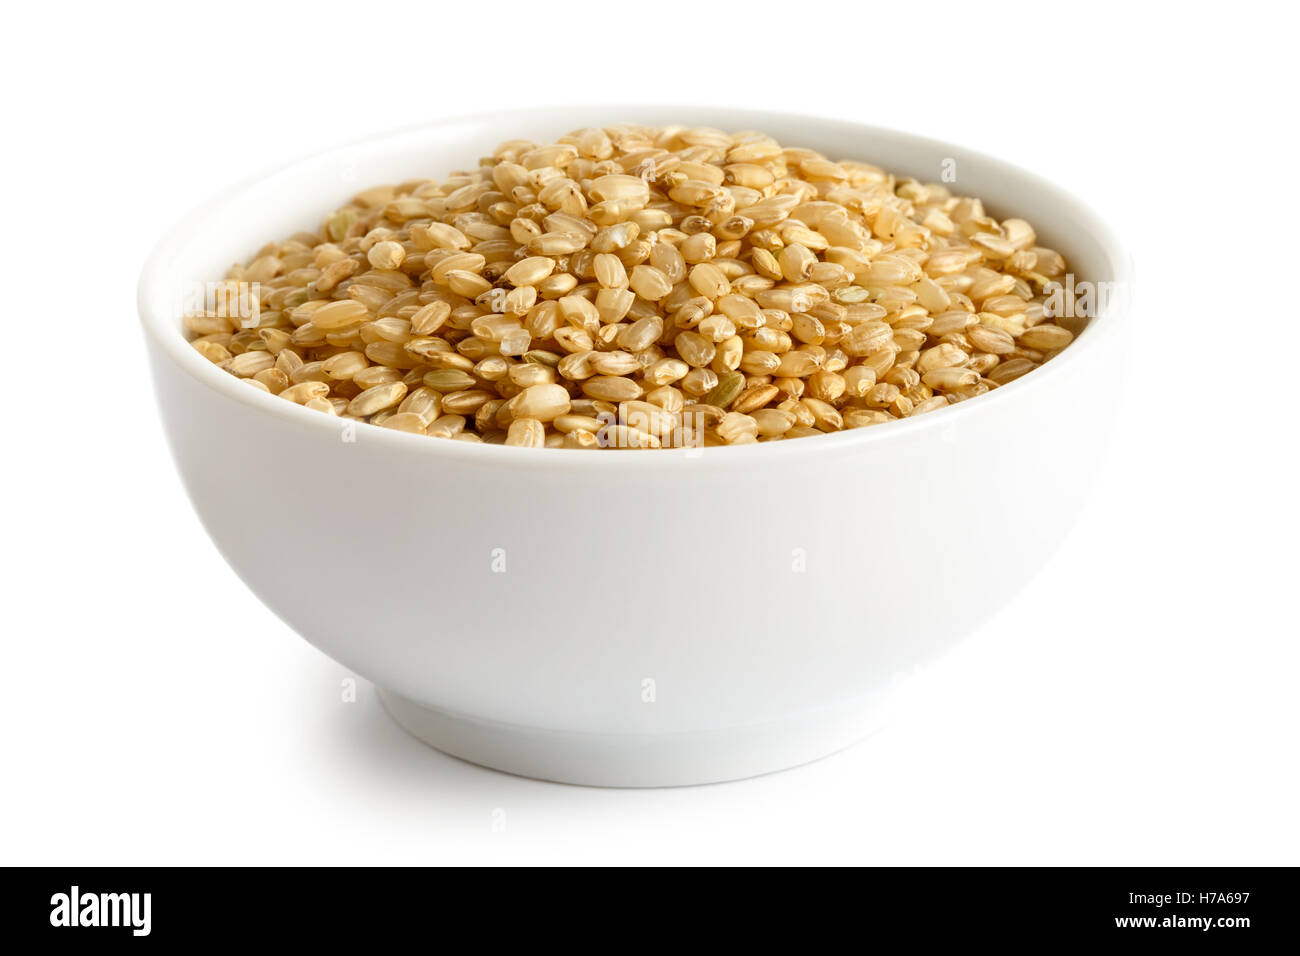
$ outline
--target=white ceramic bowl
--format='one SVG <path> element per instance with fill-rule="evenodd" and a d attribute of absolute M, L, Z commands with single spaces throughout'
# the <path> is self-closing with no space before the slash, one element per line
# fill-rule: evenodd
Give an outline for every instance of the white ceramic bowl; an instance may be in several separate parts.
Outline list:
<path fill-rule="evenodd" d="M 206 361 L 185 342 L 175 307 L 178 287 L 218 277 L 269 239 L 318 226 L 323 214 L 363 186 L 462 169 L 509 137 L 551 138 L 582 126 L 627 121 L 764 129 L 779 139 L 933 181 L 946 158 L 956 161 L 958 191 L 982 197 L 995 214 L 1026 216 L 1084 279 L 1129 282 L 1129 259 L 1106 225 L 1073 198 L 1034 175 L 960 147 L 854 123 L 784 114 L 692 107 L 592 107 L 469 116 L 388 135 L 306 159 L 238 188 L 188 217 L 161 242 L 140 279 L 140 308 L 165 427 L 184 483 L 207 530 L 230 565 L 269 608 L 321 650 L 378 686 L 389 711 L 404 727 L 434 746 L 479 764 L 550 780 L 612 786 L 679 785 L 738 778 L 797 765 L 844 747 L 873 730 L 895 680 L 936 657 L 1007 602 L 1054 550 L 1079 510 L 1107 424 L 1125 316 L 1119 306 L 1096 318 L 1073 345 L 1042 369 L 978 399 L 914 419 L 824 437 L 701 451 L 605 452 L 546 451 L 442 441 L 361 424 L 346 442 L 338 420 L 253 390 Z"/>

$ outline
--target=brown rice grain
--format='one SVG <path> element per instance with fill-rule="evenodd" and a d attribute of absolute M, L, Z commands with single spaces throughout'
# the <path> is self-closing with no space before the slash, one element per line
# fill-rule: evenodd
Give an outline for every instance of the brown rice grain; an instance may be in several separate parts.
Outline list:
<path fill-rule="evenodd" d="M 364 190 L 324 219 L 319 236 L 302 232 L 264 246 L 216 285 L 258 282 L 259 323 L 251 329 L 222 307 L 182 315 L 182 326 L 198 354 L 253 387 L 321 411 L 395 429 L 463 441 L 564 448 L 745 444 L 857 428 L 921 414 L 984 394 L 1033 370 L 1073 343 L 1088 321 L 1050 318 L 1046 288 L 1069 268 L 1061 253 L 1037 245 L 1036 229 L 1022 218 L 994 219 L 979 201 L 869 165 L 781 144 L 759 133 L 680 126 L 654 129 L 628 126 L 578 130 L 551 143 L 516 140 L 443 180 L 419 179 Z"/>

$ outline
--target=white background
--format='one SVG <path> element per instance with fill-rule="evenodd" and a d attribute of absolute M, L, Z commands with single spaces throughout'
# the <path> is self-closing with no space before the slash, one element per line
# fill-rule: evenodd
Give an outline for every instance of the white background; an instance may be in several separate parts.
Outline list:
<path fill-rule="evenodd" d="M 0 863 L 513 863 L 1300 863 L 1297 815 L 1297 417 L 1295 53 L 1293 13 L 1280 5 L 1161 9 L 1157 5 L 937 4 L 598 3 L 399 4 L 21 5 L 7 11 L 3 62 L 4 426 L 3 681 L 0 685 Z M 345 671 L 290 632 L 247 592 L 209 544 L 187 502 L 161 437 L 134 312 L 134 280 L 153 241 L 184 211 L 233 183 L 303 154 L 399 126 L 478 109 L 584 102 L 694 102 L 816 112 L 947 138 L 1039 171 L 1097 206 L 1131 245 L 1140 274 L 1128 382 L 1113 446 L 1079 527 L 1019 599 L 921 680 L 894 726 L 857 747 L 804 768 L 740 783 L 665 791 L 599 791 L 526 781 L 466 765 L 416 744 L 386 718 L 366 685 L 355 705 L 340 702 Z"/>

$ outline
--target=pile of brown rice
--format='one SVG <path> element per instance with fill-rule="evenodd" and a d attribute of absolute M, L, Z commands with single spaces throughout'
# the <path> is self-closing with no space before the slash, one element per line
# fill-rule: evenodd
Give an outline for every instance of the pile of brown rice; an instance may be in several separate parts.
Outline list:
<path fill-rule="evenodd" d="M 1062 255 L 1037 245 L 1034 228 L 1022 219 L 995 220 L 976 200 L 857 161 L 832 162 L 814 150 L 783 146 L 762 133 L 630 126 L 582 129 L 549 144 L 509 140 L 471 171 L 367 189 L 327 217 L 319 234 L 301 233 L 263 247 L 249 264 L 233 266 L 220 289 L 245 303 L 255 288 L 252 313 L 216 306 L 184 317 L 194 349 L 251 386 L 330 415 L 429 436 L 537 447 L 590 448 L 737 444 L 816 435 L 907 418 L 981 395 L 1033 370 L 1071 342 L 1073 332 L 1043 314 L 1048 286 L 1066 274 Z"/>

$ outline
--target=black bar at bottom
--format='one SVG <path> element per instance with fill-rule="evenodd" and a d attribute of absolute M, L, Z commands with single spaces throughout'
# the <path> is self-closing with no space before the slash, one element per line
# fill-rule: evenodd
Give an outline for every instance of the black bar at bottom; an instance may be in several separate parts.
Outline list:
<path fill-rule="evenodd" d="M 847 933 L 866 943 L 880 930 L 918 941 L 1170 941 L 1178 945 L 1199 940 L 1235 947 L 1296 936 L 1295 869 L 1176 868 L 1168 869 L 868 869 L 758 876 L 741 870 L 721 878 L 715 870 L 635 873 L 601 878 L 590 886 L 580 870 L 539 882 L 526 872 L 514 878 L 498 873 L 389 869 L 9 868 L 7 893 L 0 894 L 4 928 L 13 936 L 84 942 L 202 941 L 374 942 L 399 932 L 427 935 L 434 924 L 463 931 L 525 929 L 533 942 L 559 945 L 599 928 L 603 936 L 622 922 L 633 938 L 687 941 L 687 936 L 660 936 L 676 924 L 700 926 L 712 938 L 733 931 L 740 940 L 755 932 L 806 932 L 814 939 Z"/>

